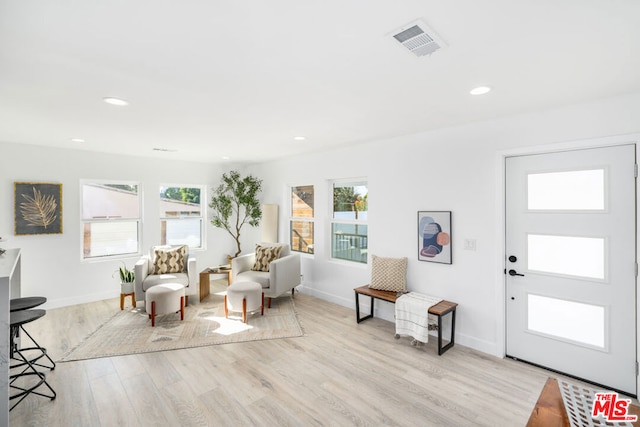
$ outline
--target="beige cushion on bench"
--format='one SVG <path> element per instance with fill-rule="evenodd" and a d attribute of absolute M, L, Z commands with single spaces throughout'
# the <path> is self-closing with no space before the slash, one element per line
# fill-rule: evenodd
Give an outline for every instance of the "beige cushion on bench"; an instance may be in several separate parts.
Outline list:
<path fill-rule="evenodd" d="M 372 263 L 371 282 L 369 286 L 372 289 L 396 292 L 406 292 L 406 280 L 407 258 L 388 258 L 372 255 Z"/>

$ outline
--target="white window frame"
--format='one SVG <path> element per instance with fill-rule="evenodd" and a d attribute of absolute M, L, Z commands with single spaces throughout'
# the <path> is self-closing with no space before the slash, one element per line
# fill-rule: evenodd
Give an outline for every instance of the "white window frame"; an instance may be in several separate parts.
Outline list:
<path fill-rule="evenodd" d="M 122 258 L 141 255 L 142 233 L 142 212 L 143 204 L 142 183 L 135 181 L 123 181 L 98 179 L 94 180 L 88 179 L 81 179 L 80 183 L 80 256 L 82 261 L 92 261 L 117 258 Z M 137 193 L 138 215 L 129 217 L 109 216 L 101 217 L 85 218 L 84 205 L 84 194 L 85 186 L 107 186 L 110 185 L 126 185 L 137 186 Z M 114 225 L 119 222 L 125 223 L 130 222 L 135 222 L 137 238 L 135 251 L 129 251 L 117 252 L 88 256 L 86 255 L 85 240 L 85 227 L 89 224 L 105 224 Z"/>
<path fill-rule="evenodd" d="M 334 190 L 336 186 L 357 186 L 360 184 L 367 187 L 367 196 L 369 192 L 369 185 L 367 177 L 357 177 L 359 178 L 339 179 L 329 181 L 330 208 L 329 215 L 330 219 L 329 230 L 329 243 L 330 251 L 329 256 L 332 261 L 348 263 L 353 263 L 357 265 L 367 265 L 369 261 L 368 258 L 368 240 L 369 236 L 368 219 L 368 200 L 367 203 L 367 209 L 365 218 L 351 219 L 345 219 L 335 218 L 334 205 Z M 363 241 L 357 238 L 358 233 L 350 234 L 343 239 L 348 246 L 348 251 L 360 251 L 360 260 L 334 256 L 334 250 L 336 247 L 334 240 L 334 225 L 355 226 L 356 230 L 360 226 L 367 226 L 367 234 Z M 364 248 L 358 246 L 364 244 Z"/>
<path fill-rule="evenodd" d="M 200 246 L 193 246 L 189 245 L 189 250 L 202 250 L 206 249 L 205 231 L 206 207 L 205 198 L 207 195 L 207 187 L 204 185 L 178 184 L 159 184 L 158 193 L 159 202 L 163 202 L 159 192 L 164 188 L 196 188 L 200 190 L 200 216 L 187 215 L 169 216 L 163 215 L 162 208 L 160 208 L 160 224 L 161 228 L 160 233 L 161 244 L 167 244 L 166 239 L 166 235 L 163 235 L 162 224 L 165 221 L 175 221 L 200 219 Z M 186 244 L 184 243 L 168 243 L 171 244 Z"/>
<path fill-rule="evenodd" d="M 315 252 L 316 239 L 315 220 L 316 209 L 315 205 L 316 203 L 315 186 L 312 184 L 306 184 L 302 185 L 290 185 L 289 190 L 289 243 L 292 251 L 312 256 Z M 300 217 L 294 216 L 293 207 L 293 195 L 294 189 L 301 187 L 311 187 L 313 192 L 313 217 Z M 293 242 L 293 221 L 310 223 L 313 231 L 312 242 L 308 247 L 311 251 L 302 251 L 295 248 Z"/>

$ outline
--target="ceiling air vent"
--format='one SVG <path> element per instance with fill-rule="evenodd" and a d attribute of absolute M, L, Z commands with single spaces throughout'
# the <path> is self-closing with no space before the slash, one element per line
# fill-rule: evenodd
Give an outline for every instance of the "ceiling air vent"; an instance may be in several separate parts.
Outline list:
<path fill-rule="evenodd" d="M 391 33 L 393 37 L 410 51 L 417 56 L 422 56 L 429 55 L 442 47 L 446 46 L 442 40 L 428 27 L 421 21 L 415 21 L 396 30 Z"/>

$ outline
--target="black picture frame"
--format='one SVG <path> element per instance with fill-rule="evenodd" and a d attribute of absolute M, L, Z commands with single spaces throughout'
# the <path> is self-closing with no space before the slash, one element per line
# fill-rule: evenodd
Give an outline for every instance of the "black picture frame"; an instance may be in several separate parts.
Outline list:
<path fill-rule="evenodd" d="M 418 211 L 417 215 L 418 249 L 418 260 L 423 261 L 447 264 L 452 264 L 452 211 Z"/>
<path fill-rule="evenodd" d="M 16 236 L 27 235 L 62 234 L 62 184 L 52 183 L 14 182 L 14 232 Z"/>

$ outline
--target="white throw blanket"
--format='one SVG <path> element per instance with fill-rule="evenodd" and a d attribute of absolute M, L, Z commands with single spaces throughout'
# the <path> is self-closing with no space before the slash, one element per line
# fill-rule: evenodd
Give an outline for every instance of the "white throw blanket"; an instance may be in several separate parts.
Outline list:
<path fill-rule="evenodd" d="M 442 301 L 442 298 L 430 296 L 414 292 L 404 294 L 397 298 L 395 306 L 396 330 L 396 336 L 407 335 L 412 337 L 416 340 L 424 343 L 428 343 L 429 329 L 429 320 L 428 309 L 432 306 Z"/>

